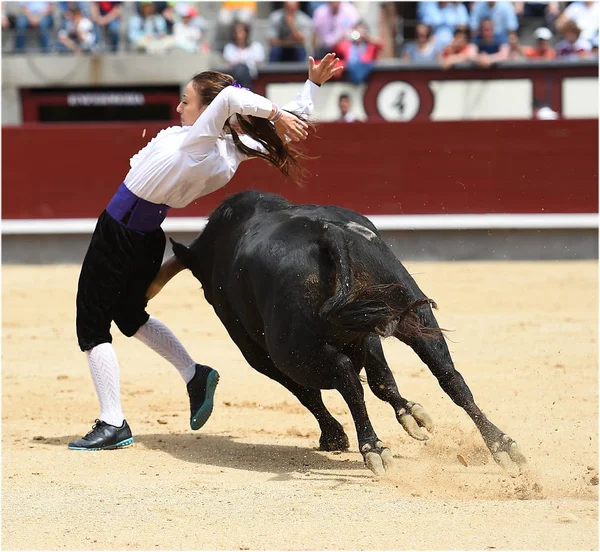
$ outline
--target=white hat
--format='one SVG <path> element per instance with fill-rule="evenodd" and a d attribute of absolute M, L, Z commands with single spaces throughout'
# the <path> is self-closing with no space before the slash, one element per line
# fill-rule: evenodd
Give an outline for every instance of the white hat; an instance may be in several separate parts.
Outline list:
<path fill-rule="evenodd" d="M 546 40 L 548 41 L 552 39 L 552 33 L 548 28 L 544 27 L 540 27 L 535 30 L 534 34 L 534 38 L 538 40 Z"/>

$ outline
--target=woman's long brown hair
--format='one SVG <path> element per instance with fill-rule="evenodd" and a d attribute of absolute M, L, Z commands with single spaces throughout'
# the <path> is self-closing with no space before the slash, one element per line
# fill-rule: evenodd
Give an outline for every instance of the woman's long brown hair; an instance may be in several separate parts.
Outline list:
<path fill-rule="evenodd" d="M 239 151 L 248 156 L 262 158 L 274 166 L 285 176 L 301 184 L 309 172 L 302 166 L 301 162 L 309 158 L 299 148 L 291 143 L 284 143 L 275 130 L 274 125 L 267 119 L 254 116 L 238 116 L 237 121 L 243 132 L 262 145 L 267 151 L 263 153 L 247 146 L 241 141 L 238 134 L 228 120 L 225 125 L 230 132 L 235 146 Z M 195 75 L 192 79 L 192 84 L 199 97 L 200 105 L 209 105 L 219 93 L 228 86 L 233 85 L 234 81 L 232 76 L 214 71 L 206 71 Z"/>

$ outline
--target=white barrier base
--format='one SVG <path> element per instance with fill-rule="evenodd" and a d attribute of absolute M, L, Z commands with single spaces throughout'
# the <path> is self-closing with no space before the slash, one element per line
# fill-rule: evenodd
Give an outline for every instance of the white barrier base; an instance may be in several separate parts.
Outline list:
<path fill-rule="evenodd" d="M 599 214 L 591 213 L 582 214 L 504 214 L 442 215 L 373 215 L 368 217 L 380 231 L 409 230 L 481 230 L 504 229 L 598 229 Z M 2 235 L 88 234 L 92 233 L 96 223 L 96 219 L 2 219 L 1 224 Z M 207 217 L 170 217 L 162 225 L 165 232 L 198 232 L 203 229 L 207 221 Z"/>

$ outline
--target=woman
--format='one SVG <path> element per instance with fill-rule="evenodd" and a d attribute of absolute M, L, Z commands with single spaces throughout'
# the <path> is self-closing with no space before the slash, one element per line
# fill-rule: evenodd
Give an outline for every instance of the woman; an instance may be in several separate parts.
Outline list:
<path fill-rule="evenodd" d="M 118 448 L 133 443 L 133 436 L 121 410 L 118 361 L 112 345 L 110 326 L 113 320 L 125 336 L 134 336 L 170 361 L 178 370 L 187 385 L 191 411 L 190 426 L 195 430 L 203 426 L 211 414 L 218 373 L 209 367 L 195 363 L 180 342 L 164 324 L 148 315 L 146 311 L 148 288 L 160 269 L 165 247 L 165 236 L 160 226 L 170 208 L 182 208 L 199 198 L 226 185 L 234 175 L 241 162 L 258 156 L 275 166 L 286 176 L 297 177 L 302 173 L 300 153 L 289 143 L 304 140 L 308 135 L 308 125 L 300 117 L 311 114 L 316 90 L 339 71 L 335 54 L 328 54 L 318 65 L 310 57 L 308 78 L 296 100 L 281 109 L 268 99 L 236 86 L 231 75 L 210 71 L 200 73 L 189 82 L 177 111 L 181 117 L 181 125 L 164 129 L 130 160 L 130 171 L 105 210 L 100 216 L 81 270 L 77 296 L 77 331 L 79 346 L 85 352 L 100 404 L 100 415 L 92 429 L 85 437 L 69 444 L 71 450 L 98 450 Z"/>
<path fill-rule="evenodd" d="M 431 34 L 431 29 L 426 25 L 421 23 L 416 26 L 415 35 L 415 40 L 406 46 L 403 57 L 404 61 L 415 63 L 435 61 L 437 60 L 437 52 L 436 43 Z"/>
<path fill-rule="evenodd" d="M 253 80 L 258 76 L 258 66 L 264 62 L 265 58 L 265 52 L 263 46 L 258 42 L 254 42 L 250 43 L 249 37 L 250 29 L 246 23 L 239 22 L 234 25 L 232 33 L 233 41 L 226 45 L 223 52 L 223 57 L 228 64 L 232 75 L 239 83 L 246 87 L 251 89 Z"/>

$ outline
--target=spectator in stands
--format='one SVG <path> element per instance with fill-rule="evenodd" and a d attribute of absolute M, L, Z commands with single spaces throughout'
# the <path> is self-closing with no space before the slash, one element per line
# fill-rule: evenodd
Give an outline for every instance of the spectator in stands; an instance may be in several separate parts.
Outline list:
<path fill-rule="evenodd" d="M 6 13 L 5 1 L 0 3 L 1 8 L 2 22 L 2 29 L 6 29 L 11 27 L 11 23 Z"/>
<path fill-rule="evenodd" d="M 351 32 L 348 38 L 344 39 L 334 46 L 334 50 L 342 61 L 344 65 L 344 73 L 348 76 L 348 80 L 355 84 L 360 84 L 364 83 L 372 71 L 374 63 L 377 58 L 382 47 L 380 41 L 371 37 L 366 24 L 361 22 L 356 25 Z"/>
<path fill-rule="evenodd" d="M 515 2 L 514 7 L 518 19 L 538 17 L 539 18 L 544 17 L 548 27 L 553 27 L 555 22 L 561 11 L 561 2 L 542 0 L 536 0 L 538 1 L 520 2 Z"/>
<path fill-rule="evenodd" d="M 309 1 L 305 3 L 306 9 L 306 13 L 311 17 L 313 17 L 315 12 L 318 7 L 327 3 L 328 2 L 323 0 L 320 0 L 316 1 Z"/>
<path fill-rule="evenodd" d="M 454 32 L 458 27 L 466 30 L 469 24 L 469 14 L 464 4 L 459 2 L 445 2 L 418 2 L 418 15 L 422 23 L 429 26 L 432 30 L 437 48 L 444 48 L 452 41 Z"/>
<path fill-rule="evenodd" d="M 557 56 L 562 58 L 573 59 L 591 57 L 592 43 L 581 36 L 581 32 L 577 24 L 571 20 L 567 20 L 562 26 L 562 34 L 564 39 L 557 44 L 556 48 Z"/>
<path fill-rule="evenodd" d="M 165 19 L 159 14 L 155 13 L 155 7 L 153 2 L 142 2 L 141 7 L 142 15 L 135 14 L 130 17 L 128 24 L 128 33 L 129 41 L 135 49 L 152 53 L 161 53 L 175 45 L 173 37 L 167 35 L 167 25 Z"/>
<path fill-rule="evenodd" d="M 439 60 L 443 69 L 450 69 L 456 64 L 473 60 L 476 54 L 476 47 L 468 42 L 467 33 L 464 29 L 457 29 L 454 33 L 453 40 L 447 47 L 443 49 L 439 55 Z"/>
<path fill-rule="evenodd" d="M 253 80 L 258 76 L 258 66 L 264 62 L 265 58 L 265 52 L 263 46 L 258 42 L 250 42 L 250 29 L 248 24 L 240 22 L 234 24 L 232 36 L 233 40 L 224 47 L 223 55 L 230 68 L 229 72 L 239 84 L 248 89 L 252 89 Z"/>
<path fill-rule="evenodd" d="M 550 11 L 556 14 L 560 13 L 560 7 L 558 2 L 551 2 L 547 0 L 521 1 L 514 2 L 514 7 L 517 17 L 524 17 L 528 18 L 532 17 L 539 18 L 545 17 L 548 12 Z"/>
<path fill-rule="evenodd" d="M 270 14 L 269 21 L 269 28 L 268 37 L 271 48 L 270 53 L 270 62 L 300 62 L 305 61 L 307 56 L 305 46 L 305 41 L 312 31 L 312 20 L 308 15 L 299 10 L 299 2 L 293 1 L 289 2 L 285 2 L 282 8 L 274 11 Z"/>
<path fill-rule="evenodd" d="M 230 27 L 237 22 L 243 22 L 249 25 L 251 24 L 256 15 L 257 9 L 257 1 L 252 1 L 237 0 L 235 1 L 226 1 L 222 2 L 218 18 L 219 24 Z"/>
<path fill-rule="evenodd" d="M 66 19 L 65 28 L 60 30 L 58 34 L 58 41 L 63 47 L 65 51 L 73 52 L 78 55 L 82 55 L 85 52 L 91 52 L 96 43 L 96 35 L 93 22 L 82 14 L 81 9 L 76 6 L 69 9 L 65 15 Z"/>
<path fill-rule="evenodd" d="M 535 38 L 536 42 L 535 46 L 528 46 L 524 48 L 525 55 L 528 59 L 547 60 L 551 60 L 556 58 L 556 51 L 551 46 L 550 42 L 552 38 L 552 33 L 547 27 L 540 27 L 535 30 L 533 36 Z"/>
<path fill-rule="evenodd" d="M 483 2 L 479 1 L 473 3 L 471 14 L 470 23 L 471 32 L 474 32 L 481 28 L 482 21 L 486 19 L 491 19 L 496 33 L 502 36 L 506 43 L 509 31 L 518 31 L 518 21 L 513 4 L 507 1 L 493 2 Z"/>
<path fill-rule="evenodd" d="M 176 47 L 188 52 L 196 52 L 201 50 L 205 53 L 209 52 L 210 48 L 207 42 L 203 40 L 204 36 L 203 29 L 203 19 L 199 18 L 197 10 L 188 3 L 178 3 L 175 9 L 176 13 L 173 28 L 173 33 Z"/>
<path fill-rule="evenodd" d="M 564 27 L 568 20 L 575 23 L 580 30 L 580 37 L 590 42 L 598 32 L 599 27 L 600 7 L 598 0 L 589 2 L 573 2 L 561 13 L 556 22 L 556 27 L 557 31 L 564 34 Z"/>
<path fill-rule="evenodd" d="M 118 48 L 120 38 L 121 22 L 121 6 L 122 2 L 92 2 L 90 5 L 90 13 L 92 21 L 97 25 L 97 34 L 106 33 L 111 51 L 116 52 Z"/>
<path fill-rule="evenodd" d="M 421 23 L 416 26 L 415 35 L 415 40 L 407 44 L 404 50 L 403 59 L 406 61 L 416 63 L 433 61 L 437 60 L 437 54 L 439 49 L 436 41 L 432 36 L 431 29 L 426 25 Z"/>
<path fill-rule="evenodd" d="M 357 117 L 356 117 L 352 111 L 352 107 L 351 102 L 349 95 L 344 93 L 340 95 L 338 102 L 340 113 L 340 117 L 334 122 L 345 122 L 349 123 L 358 121 Z"/>
<path fill-rule="evenodd" d="M 251 26 L 257 14 L 257 2 L 253 1 L 225 1 L 221 3 L 217 21 L 217 31 L 214 39 L 213 48 L 222 51 L 226 43 L 229 42 L 233 29 L 233 25 L 237 22 L 242 22 Z"/>
<path fill-rule="evenodd" d="M 320 59 L 327 53 L 332 51 L 335 45 L 347 37 L 349 33 L 360 21 L 360 16 L 356 8 L 350 2 L 328 2 L 318 7 L 313 14 L 313 26 L 314 30 L 313 39 L 315 58 Z"/>
<path fill-rule="evenodd" d="M 543 0 L 536 0 L 538 1 L 520 2 L 515 2 L 514 5 L 515 13 L 519 21 L 525 18 L 535 17 L 540 18 L 544 17 L 548 26 L 552 26 L 560 11 L 560 6 L 558 2 Z"/>
<path fill-rule="evenodd" d="M 507 60 L 512 61 L 522 61 L 526 59 L 525 48 L 521 45 L 517 31 L 511 31 L 508 35 L 508 47 Z"/>
<path fill-rule="evenodd" d="M 50 46 L 50 40 L 53 23 L 53 16 L 54 2 L 20 2 L 21 13 L 17 17 L 15 23 L 16 30 L 15 47 L 15 51 L 19 53 L 23 52 L 27 44 L 27 35 L 29 30 L 34 29 L 39 30 L 39 37 L 41 48 L 43 52 L 49 52 Z"/>
<path fill-rule="evenodd" d="M 508 59 L 508 55 L 510 49 L 507 42 L 507 38 L 503 35 L 495 32 L 493 19 L 482 19 L 480 26 L 480 32 L 472 41 L 476 48 L 477 53 L 473 60 L 477 66 L 484 68 L 491 67 L 494 63 Z"/>

